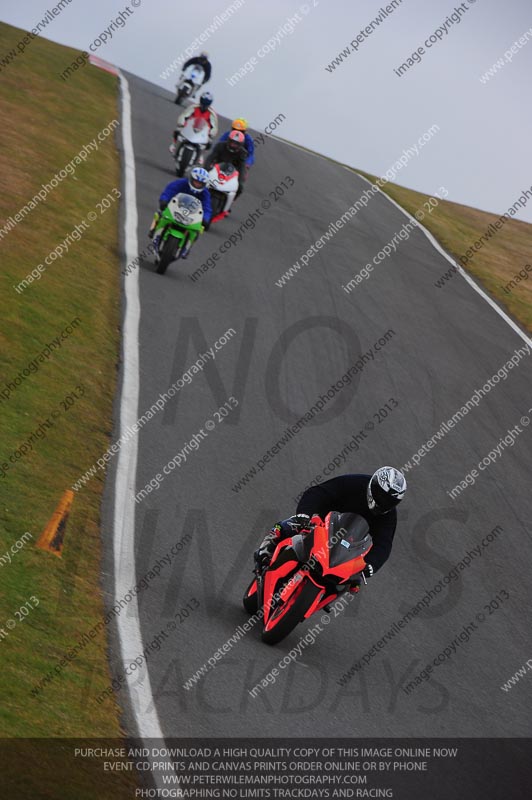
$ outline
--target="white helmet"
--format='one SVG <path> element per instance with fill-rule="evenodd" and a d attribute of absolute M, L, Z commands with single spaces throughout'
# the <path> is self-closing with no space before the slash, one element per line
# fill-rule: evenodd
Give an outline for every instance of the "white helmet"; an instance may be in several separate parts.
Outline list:
<path fill-rule="evenodd" d="M 388 512 L 402 500 L 405 494 L 407 486 L 405 478 L 401 471 L 389 466 L 385 466 L 376 470 L 369 481 L 367 489 L 367 501 L 369 509 L 376 514 L 383 514 Z"/>
<path fill-rule="evenodd" d="M 207 186 L 209 182 L 209 174 L 203 167 L 194 167 L 191 171 L 189 177 L 189 185 L 191 190 L 196 194 L 201 193 Z"/>

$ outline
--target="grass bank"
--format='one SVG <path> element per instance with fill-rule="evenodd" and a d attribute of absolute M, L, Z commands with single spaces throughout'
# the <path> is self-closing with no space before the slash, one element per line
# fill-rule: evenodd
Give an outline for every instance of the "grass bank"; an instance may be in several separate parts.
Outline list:
<path fill-rule="evenodd" d="M 64 82 L 58 76 L 78 53 L 37 37 L 25 51 L 1 69 L 0 91 L 3 113 L 0 165 L 0 248 L 2 255 L 1 287 L 0 410 L 3 425 L 0 458 L 0 561 L 1 645 L 2 650 L 0 730 L 1 737 L 121 737 L 118 706 L 98 706 L 92 699 L 109 684 L 105 628 L 38 693 L 31 691 L 104 615 L 100 586 L 100 505 L 103 482 L 99 476 L 75 497 L 66 533 L 62 559 L 35 547 L 35 543 L 64 492 L 109 446 L 119 344 L 119 262 L 117 241 L 120 174 L 116 139 L 120 134 L 117 77 L 88 65 Z M 127 776 L 103 774 L 72 768 L 60 776 L 55 759 L 20 773 L 24 793 L 10 783 L 12 797 L 120 798 L 131 780 Z M 10 51 L 25 34 L 19 29 L 0 23 L 0 55 Z M 40 794 L 57 777 L 60 789 Z M 6 620 L 15 620 L 15 627 L 6 627 Z M 25 617 L 19 609 L 31 609 Z"/>

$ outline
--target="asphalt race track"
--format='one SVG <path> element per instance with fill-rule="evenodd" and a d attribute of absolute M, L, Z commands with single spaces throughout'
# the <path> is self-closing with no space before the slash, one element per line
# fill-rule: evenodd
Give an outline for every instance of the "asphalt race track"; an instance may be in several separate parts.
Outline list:
<path fill-rule="evenodd" d="M 531 682 L 504 694 L 499 687 L 532 653 L 523 651 L 527 629 L 522 609 L 530 607 L 531 431 L 519 421 L 532 407 L 528 355 L 407 473 L 409 491 L 400 511 L 394 550 L 386 566 L 344 610 L 322 622 L 320 613 L 273 649 L 261 643 L 258 626 L 244 636 L 189 691 L 182 686 L 247 619 L 240 600 L 251 575 L 253 549 L 270 524 L 295 512 L 295 498 L 358 435 L 348 459 L 326 477 L 349 472 L 371 472 L 383 463 L 401 467 L 526 341 L 459 275 L 439 289 L 433 284 L 451 266 L 418 229 L 348 294 L 342 289 L 409 220 L 380 192 L 281 288 L 274 283 L 362 194 L 369 184 L 341 166 L 269 137 L 258 149 L 247 186 L 230 217 L 204 233 L 188 260 L 172 264 L 164 276 L 156 275 L 150 258 L 140 263 L 140 414 L 231 328 L 235 331 L 211 359 L 140 432 L 136 486 L 137 493 L 199 432 L 231 396 L 239 403 L 198 441 L 199 446 L 136 506 L 136 569 L 139 580 L 158 560 L 165 566 L 139 599 L 141 632 L 147 646 L 162 629 L 160 649 L 150 654 L 148 675 L 164 736 L 524 736 L 530 736 Z M 174 177 L 168 147 L 177 109 L 168 93 L 130 75 L 137 188 L 139 254 L 149 245 L 146 235 L 160 191 Z M 235 492 L 232 488 L 357 360 L 361 365 L 351 384 L 337 391 L 316 416 Z M 282 669 L 276 681 L 253 696 L 249 693 L 317 623 L 322 626 L 313 643 Z M 517 424 L 521 430 L 476 480 L 453 499 L 448 494 Z M 469 562 L 380 648 L 370 649 L 463 559 Z M 242 236 L 195 282 L 190 276 L 239 228 Z M 403 689 L 448 646 L 452 653 L 409 693 Z M 362 667 L 340 686 L 339 680 L 360 659 L 371 651 Z M 181 540 L 179 553 L 169 566 L 162 559 Z"/>

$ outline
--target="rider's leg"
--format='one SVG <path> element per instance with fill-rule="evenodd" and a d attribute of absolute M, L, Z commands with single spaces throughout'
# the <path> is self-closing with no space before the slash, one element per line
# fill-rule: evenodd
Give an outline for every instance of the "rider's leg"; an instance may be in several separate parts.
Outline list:
<path fill-rule="evenodd" d="M 148 234 L 148 238 L 152 239 L 158 223 L 160 219 L 161 215 L 159 211 L 155 211 L 154 215 Z"/>

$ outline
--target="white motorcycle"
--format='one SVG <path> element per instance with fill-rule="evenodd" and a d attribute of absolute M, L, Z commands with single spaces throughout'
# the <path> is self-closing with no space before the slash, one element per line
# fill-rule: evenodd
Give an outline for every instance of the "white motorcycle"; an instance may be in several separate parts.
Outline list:
<path fill-rule="evenodd" d="M 197 65 L 191 65 L 184 70 L 176 87 L 177 94 L 174 102 L 180 106 L 183 100 L 187 99 L 192 99 L 198 90 L 203 84 L 205 72 L 202 66 Z"/>
<path fill-rule="evenodd" d="M 213 166 L 209 173 L 209 189 L 211 197 L 212 213 L 212 222 L 217 221 L 224 218 L 229 212 L 236 196 L 239 185 L 239 174 L 234 165 L 228 162 L 222 162 Z"/>
<path fill-rule="evenodd" d="M 186 171 L 203 163 L 203 152 L 206 148 L 209 142 L 209 126 L 206 120 L 202 118 L 190 118 L 178 134 L 177 144 L 174 157 L 176 174 L 179 177 L 183 177 Z"/>

